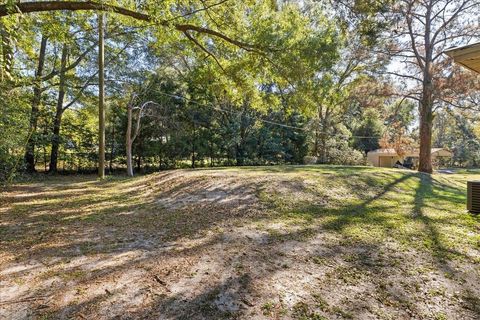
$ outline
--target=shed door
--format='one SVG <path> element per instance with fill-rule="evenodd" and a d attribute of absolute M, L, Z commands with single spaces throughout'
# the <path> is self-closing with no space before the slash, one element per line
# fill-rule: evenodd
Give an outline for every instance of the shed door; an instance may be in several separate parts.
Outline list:
<path fill-rule="evenodd" d="M 393 162 L 393 157 L 387 156 L 380 156 L 379 159 L 379 166 L 382 167 L 393 167 L 393 165 L 392 160 Z"/>

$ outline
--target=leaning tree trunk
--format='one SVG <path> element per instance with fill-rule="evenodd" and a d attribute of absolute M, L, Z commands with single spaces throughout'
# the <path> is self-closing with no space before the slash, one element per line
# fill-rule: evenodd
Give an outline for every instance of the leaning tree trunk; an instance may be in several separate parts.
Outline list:
<path fill-rule="evenodd" d="M 37 127 L 38 120 L 39 106 L 41 102 L 41 96 L 42 92 L 41 83 L 40 77 L 42 76 L 45 62 L 45 58 L 47 43 L 47 38 L 42 35 L 37 70 L 35 75 L 36 77 L 34 85 L 30 119 L 29 128 L 29 135 L 26 147 L 26 151 L 24 157 L 26 165 L 26 170 L 29 172 L 35 172 L 35 134 Z"/>
<path fill-rule="evenodd" d="M 57 101 L 56 110 L 54 121 L 53 132 L 51 143 L 51 153 L 49 171 L 54 173 L 57 172 L 58 156 L 59 147 L 60 143 L 60 131 L 62 118 L 64 110 L 63 106 L 65 95 L 65 72 L 67 59 L 68 49 L 65 43 L 62 50 L 61 63 L 59 78 L 59 89 Z"/>
<path fill-rule="evenodd" d="M 132 136 L 133 109 L 134 109 L 133 105 L 135 100 L 133 95 L 131 100 L 127 106 L 127 121 L 126 140 L 126 144 L 127 168 L 127 172 L 128 176 L 133 176 L 132 150 L 133 143 L 138 136 L 140 132 L 141 121 L 143 112 L 143 110 L 148 104 L 152 103 L 151 101 L 144 103 L 140 108 L 139 106 L 138 111 L 136 123 L 135 131 Z"/>
<path fill-rule="evenodd" d="M 133 172 L 133 160 L 132 151 L 133 143 L 140 132 L 140 129 L 142 113 L 140 109 L 136 121 L 135 131 L 132 136 L 133 108 L 133 103 L 134 99 L 132 97 L 132 101 L 128 104 L 127 109 L 127 120 L 126 141 L 126 145 L 127 175 L 133 177 L 134 173 Z"/>

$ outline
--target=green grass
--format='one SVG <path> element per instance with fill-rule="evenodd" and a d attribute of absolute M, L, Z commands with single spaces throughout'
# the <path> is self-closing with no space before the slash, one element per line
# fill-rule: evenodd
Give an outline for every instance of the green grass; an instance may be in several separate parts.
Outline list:
<path fill-rule="evenodd" d="M 172 171 L 132 178 L 112 177 L 100 182 L 93 176 L 47 177 L 43 180 L 20 183 L 9 188 L 0 199 L 0 248 L 5 257 L 20 263 L 29 259 L 49 262 L 48 258 L 58 258 L 67 265 L 71 258 L 82 256 L 94 257 L 130 250 L 153 251 L 164 246 L 210 237 L 204 248 L 220 243 L 227 249 L 231 244 L 222 236 L 238 227 L 252 228 L 255 233 L 265 235 L 266 240 L 254 248 L 247 247 L 248 240 L 234 244 L 248 255 L 261 254 L 251 259 L 259 259 L 274 272 L 309 268 L 319 281 L 311 292 L 299 294 L 301 300 L 290 306 L 276 299 L 277 293 L 259 299 L 255 312 L 271 318 L 291 317 L 297 319 L 355 318 L 356 312 L 350 299 L 353 287 L 374 297 L 365 308 L 371 318 L 405 318 L 407 308 L 418 318 L 446 319 L 462 309 L 467 316 L 480 315 L 477 284 L 480 278 L 480 217 L 466 212 L 466 181 L 480 179 L 480 170 L 458 170 L 453 174 L 423 174 L 411 171 L 365 167 L 339 166 L 269 166 L 264 167 L 222 168 Z M 202 200 L 209 191 L 222 190 L 243 200 L 245 189 L 257 199 L 254 213 L 249 213 L 249 204 L 245 209 L 233 204 L 192 202 L 183 207 L 166 208 L 160 200 L 167 198 L 182 203 L 192 195 Z M 101 277 L 105 271 L 91 272 L 76 268 L 64 270 L 61 263 L 41 274 L 41 280 L 56 278 L 66 282 L 88 281 L 91 276 Z M 204 316 L 229 318 L 231 313 L 218 311 L 213 302 L 222 290 L 217 288 L 200 299 L 199 308 Z M 300 261 L 290 256 L 287 245 L 312 251 Z M 236 274 L 246 272 L 258 264 L 250 263 L 229 263 Z M 430 313 L 416 307 L 417 300 L 424 304 L 437 303 Z M 29 284 L 21 278 L 15 280 L 20 286 Z M 183 277 L 195 278 L 197 274 L 191 273 Z M 446 310 L 451 305 L 458 309 Z"/>
<path fill-rule="evenodd" d="M 354 241 L 384 241 L 388 239 L 396 241 L 406 248 L 413 247 L 427 250 L 439 258 L 450 258 L 463 259 L 467 248 L 478 248 L 480 240 L 478 234 L 479 217 L 466 212 L 466 192 L 465 188 L 467 179 L 476 179 L 475 175 L 428 175 L 414 172 L 383 169 L 362 168 L 356 173 L 355 168 L 327 167 L 310 167 L 303 169 L 295 167 L 284 171 L 283 174 L 293 174 L 298 181 L 309 181 L 308 185 L 299 188 L 299 193 L 290 193 L 263 190 L 260 196 L 272 212 L 272 219 L 286 223 L 302 224 L 328 230 L 332 230 Z M 323 199 L 322 203 L 316 204 L 312 203 L 311 198 Z M 305 199 L 299 198 L 299 194 L 305 195 Z M 302 232 L 297 232 L 299 237 L 303 236 Z"/>
<path fill-rule="evenodd" d="M 414 172 L 366 167 L 332 166 L 269 166 L 257 167 L 210 169 L 199 170 L 207 175 L 212 172 L 240 173 L 248 179 L 268 175 L 284 181 L 287 188 L 285 192 L 269 189 L 267 184 L 257 186 L 257 195 L 266 207 L 267 215 L 259 217 L 258 222 L 261 227 L 267 229 L 274 240 L 283 241 L 294 239 L 302 241 L 310 238 L 320 229 L 333 231 L 345 237 L 346 241 L 380 241 L 393 240 L 406 248 L 413 247 L 429 251 L 439 259 L 468 259 L 467 250 L 480 248 L 480 236 L 478 230 L 480 218 L 467 213 L 465 207 L 466 180 L 480 178 L 480 170 L 458 170 L 456 174 L 441 174 L 427 175 Z M 156 188 L 154 175 L 133 178 L 111 177 L 104 181 L 95 181 L 88 177 L 48 177 L 39 184 L 48 185 L 52 192 L 33 197 L 27 201 L 14 202 L 5 218 L 9 219 L 34 221 L 37 225 L 49 225 L 41 231 L 44 235 L 55 231 L 55 227 L 79 223 L 96 225 L 100 224 L 117 226 L 125 220 L 119 219 L 118 212 L 135 211 L 139 212 L 160 211 L 151 197 L 142 193 Z M 183 224 L 184 230 L 199 231 L 184 220 L 190 218 L 178 213 L 171 213 L 163 217 L 162 225 L 168 229 L 175 229 L 179 224 Z M 293 233 L 281 233 L 268 227 L 272 222 L 279 222 L 300 229 Z M 129 220 L 130 224 L 147 224 L 155 220 L 153 216 L 141 215 L 142 219 Z M 0 226 L 3 241 L 15 241 L 15 234 L 9 234 L 7 226 Z M 169 192 L 174 192 L 187 186 L 179 184 Z M 132 192 L 125 192 L 129 187 L 137 190 Z M 479 264 L 478 258 L 474 257 L 475 262 Z"/>
<path fill-rule="evenodd" d="M 480 174 L 479 170 L 462 170 L 453 175 L 427 175 L 413 172 L 365 167 L 321 166 L 277 166 L 266 167 L 224 168 L 228 172 L 244 172 L 246 177 L 272 174 L 297 184 L 294 192 L 278 192 L 262 187 L 258 193 L 270 212 L 268 223 L 275 221 L 309 227 L 297 233 L 298 238 L 308 238 L 313 226 L 337 232 L 349 238 L 368 241 L 392 238 L 406 246 L 422 247 L 441 257 L 462 258 L 465 248 L 479 248 L 480 238 L 477 230 L 480 217 L 471 215 L 465 211 L 465 184 L 467 179 L 476 179 Z M 92 224 L 111 222 L 112 215 L 120 211 L 148 209 L 149 204 L 140 192 L 125 193 L 124 189 L 137 184 L 144 190 L 151 187 L 151 177 L 147 176 L 131 180 L 117 177 L 110 178 L 105 181 L 79 181 L 69 177 L 49 178 L 43 182 L 53 189 L 71 188 L 78 184 L 81 190 L 53 193 L 27 201 L 15 203 L 10 212 L 10 217 L 27 218 L 34 211 L 59 211 L 82 211 L 79 215 L 43 214 L 38 222 L 60 222 L 69 223 L 76 220 Z M 167 216 L 167 223 L 174 224 L 181 216 Z M 271 233 L 273 237 L 281 239 L 289 236 Z M 207 173 L 218 169 L 201 169 Z M 7 231 L 2 225 L 2 234 Z M 315 203 L 312 199 L 318 199 L 320 203 Z"/>

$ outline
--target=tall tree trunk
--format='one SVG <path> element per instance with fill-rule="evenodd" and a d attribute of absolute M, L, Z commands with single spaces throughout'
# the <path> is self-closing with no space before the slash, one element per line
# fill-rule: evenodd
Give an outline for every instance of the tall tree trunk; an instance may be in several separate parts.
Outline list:
<path fill-rule="evenodd" d="M 110 150 L 109 169 L 110 174 L 112 174 L 113 170 L 113 159 L 115 150 L 115 114 L 114 117 L 112 127 L 111 143 Z"/>
<path fill-rule="evenodd" d="M 137 156 L 136 162 L 137 172 L 141 172 L 141 164 L 142 162 L 141 149 L 137 151 L 140 151 L 140 155 L 139 153 Z"/>
<path fill-rule="evenodd" d="M 193 123 L 193 133 L 192 144 L 192 148 L 191 153 L 192 151 L 191 162 L 191 168 L 195 168 L 196 162 L 196 126 L 194 121 Z"/>
<path fill-rule="evenodd" d="M 431 90 L 431 84 L 424 86 L 423 97 L 420 103 L 420 145 L 419 162 L 419 166 L 418 171 L 422 172 L 431 173 L 433 171 L 431 159 L 432 132 L 433 120 L 433 94 Z"/>
<path fill-rule="evenodd" d="M 214 167 L 214 153 L 213 142 L 211 141 L 209 141 L 210 161 L 210 167 Z"/>
<path fill-rule="evenodd" d="M 320 136 L 319 131 L 319 124 L 316 124 L 315 127 L 315 138 L 314 142 L 313 155 L 317 157 L 319 156 L 319 140 Z"/>
<path fill-rule="evenodd" d="M 99 151 L 98 174 L 99 178 L 102 179 L 105 177 L 105 116 L 104 103 L 105 99 L 104 86 L 104 14 L 99 12 L 98 21 L 98 31 L 99 43 L 98 58 L 99 80 Z"/>
<path fill-rule="evenodd" d="M 53 126 L 53 131 L 51 143 L 51 153 L 49 171 L 53 173 L 57 172 L 58 154 L 59 147 L 60 143 L 60 136 L 61 122 L 64 110 L 63 106 L 65 95 L 65 78 L 66 72 L 65 72 L 67 60 L 68 48 L 66 44 L 64 44 L 62 49 L 61 64 L 59 76 L 59 88 L 57 100 L 56 111 Z"/>
<path fill-rule="evenodd" d="M 133 142 L 132 137 L 132 120 L 133 114 L 132 106 L 128 104 L 127 109 L 127 120 L 126 141 L 126 153 L 127 171 L 127 175 L 131 177 L 133 177 L 133 173 L 132 154 L 132 146 Z"/>
<path fill-rule="evenodd" d="M 245 162 L 244 163 L 245 157 L 245 149 L 246 133 L 245 120 L 246 122 L 244 115 L 246 111 L 245 103 L 244 102 L 243 110 L 240 116 L 239 141 L 236 145 L 236 165 L 239 166 L 243 166 Z"/>
<path fill-rule="evenodd" d="M 44 172 L 47 172 L 47 152 L 46 147 L 47 146 L 43 145 L 43 154 L 44 168 Z"/>
<path fill-rule="evenodd" d="M 137 172 L 142 173 L 144 172 L 143 164 L 144 160 L 143 154 L 144 148 L 143 141 L 140 139 L 137 144 L 136 155 L 137 153 L 136 164 Z"/>
<path fill-rule="evenodd" d="M 316 132 L 316 143 L 315 141 L 316 146 L 318 159 L 319 163 L 326 163 L 328 158 L 327 153 L 328 153 L 327 149 L 328 131 L 330 111 L 330 107 L 324 107 L 321 103 L 318 108 L 318 124 Z"/>
<path fill-rule="evenodd" d="M 425 56 L 422 86 L 422 94 L 420 104 L 420 141 L 419 164 L 418 172 L 432 173 L 431 148 L 433 117 L 434 94 L 432 70 L 433 58 L 433 45 L 431 42 L 431 28 L 432 3 L 429 4 L 425 14 L 425 33 L 424 37 L 425 45 Z"/>
<path fill-rule="evenodd" d="M 321 120 L 321 129 L 319 132 L 319 159 L 320 163 L 327 163 L 328 156 L 327 155 L 328 151 L 327 150 L 328 130 L 328 121 L 326 117 Z"/>
<path fill-rule="evenodd" d="M 163 159 L 162 154 L 163 136 L 160 136 L 159 145 L 160 143 L 159 154 L 158 153 L 159 161 L 159 165 L 158 170 L 161 171 L 162 169 L 162 163 Z"/>
<path fill-rule="evenodd" d="M 42 91 L 40 77 L 42 76 L 45 62 L 46 49 L 47 45 L 47 38 L 42 35 L 37 69 L 35 75 L 36 77 L 34 85 L 30 119 L 29 128 L 29 135 L 27 143 L 25 155 L 24 157 L 26 165 L 26 170 L 29 172 L 35 172 L 35 135 L 37 127 L 38 120 L 39 106 L 41 101 L 41 97 Z"/>
<path fill-rule="evenodd" d="M 242 146 L 240 143 L 237 143 L 236 146 L 236 166 L 243 166 L 244 164 L 244 154 Z"/>

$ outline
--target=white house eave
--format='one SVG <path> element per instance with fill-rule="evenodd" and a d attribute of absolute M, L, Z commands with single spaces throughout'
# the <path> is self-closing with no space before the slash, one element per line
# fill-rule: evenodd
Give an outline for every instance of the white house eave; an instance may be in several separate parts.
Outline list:
<path fill-rule="evenodd" d="M 453 47 L 448 49 L 443 52 L 453 59 L 457 63 L 475 72 L 480 73 L 480 42 L 460 47 Z"/>

